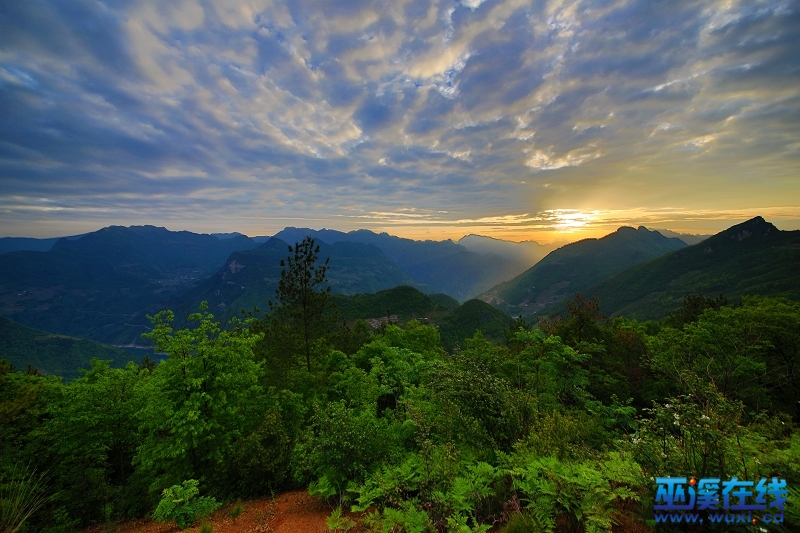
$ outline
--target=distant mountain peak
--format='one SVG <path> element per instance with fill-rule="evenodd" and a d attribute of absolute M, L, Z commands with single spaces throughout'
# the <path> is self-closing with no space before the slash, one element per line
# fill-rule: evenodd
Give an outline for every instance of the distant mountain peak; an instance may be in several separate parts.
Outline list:
<path fill-rule="evenodd" d="M 777 227 L 760 216 L 755 217 L 739 224 L 733 226 L 721 232 L 714 237 L 716 241 L 723 239 L 740 242 L 744 241 L 753 237 L 761 237 L 778 234 L 780 231 Z"/>
<path fill-rule="evenodd" d="M 258 247 L 258 249 L 267 250 L 287 250 L 289 245 L 284 241 L 278 238 L 272 237 Z"/>

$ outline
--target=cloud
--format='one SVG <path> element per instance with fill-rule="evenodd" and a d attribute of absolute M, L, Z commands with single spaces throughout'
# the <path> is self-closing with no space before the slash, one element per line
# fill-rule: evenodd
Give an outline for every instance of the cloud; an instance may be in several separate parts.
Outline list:
<path fill-rule="evenodd" d="M 491 230 L 493 216 L 572 209 L 610 210 L 683 206 L 688 213 L 703 205 L 715 213 L 799 203 L 800 142 L 800 10 L 789 0 L 660 3 L 641 0 L 561 0 L 549 2 L 514 0 L 283 1 L 279 0 L 157 1 L 33 0 L 10 3 L 0 17 L 0 106 L 0 196 L 8 199 L 0 210 L 0 234 L 27 225 L 52 236 L 66 219 L 77 225 L 81 215 L 97 224 L 118 223 L 117 215 L 136 223 L 184 219 L 209 231 L 257 229 L 257 233 L 275 232 L 283 220 L 323 220 L 323 225 L 349 224 L 348 212 L 393 213 L 398 206 L 415 206 L 419 213 L 448 212 L 437 225 L 458 228 L 462 219 Z"/>

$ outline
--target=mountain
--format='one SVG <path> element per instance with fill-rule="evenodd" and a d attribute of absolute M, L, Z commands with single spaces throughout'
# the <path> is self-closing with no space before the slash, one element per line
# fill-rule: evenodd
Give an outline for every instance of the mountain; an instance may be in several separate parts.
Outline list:
<path fill-rule="evenodd" d="M 431 286 L 434 292 L 441 292 L 460 300 L 470 298 L 511 277 L 528 267 L 528 264 L 489 253 L 485 254 L 476 253 L 450 240 L 440 241 L 418 241 L 392 236 L 385 233 L 377 234 L 368 230 L 357 230 L 346 233 L 334 230 L 313 230 L 306 228 L 287 227 L 274 236 L 290 243 L 297 242 L 308 236 L 327 243 L 350 242 L 374 245 L 380 249 L 386 256 L 417 282 Z"/>
<path fill-rule="evenodd" d="M 696 234 L 680 233 L 669 230 L 663 229 L 656 229 L 648 228 L 652 231 L 657 231 L 666 237 L 671 238 L 677 238 L 683 241 L 688 245 L 692 245 L 697 244 L 710 237 L 712 235 L 704 234 Z"/>
<path fill-rule="evenodd" d="M 59 334 L 91 338 L 111 344 L 131 344 L 137 342 L 140 333 L 149 327 L 149 323 L 133 320 L 144 312 L 154 313 L 160 309 L 159 303 L 219 269 L 232 252 L 258 246 L 244 236 L 221 240 L 213 236 L 196 234 L 184 231 L 174 232 L 151 226 L 111 226 L 75 239 L 61 238 L 47 252 L 25 251 L 10 252 L 0 255 L 0 314 L 26 326 Z"/>
<path fill-rule="evenodd" d="M 526 265 L 526 269 L 534 265 L 549 253 L 554 250 L 557 246 L 549 245 L 541 245 L 534 241 L 513 242 L 479 235 L 472 234 L 461 238 L 455 242 L 473 252 L 484 255 L 491 254 L 505 258 L 506 260 Z"/>
<path fill-rule="evenodd" d="M 501 342 L 504 338 L 503 334 L 513 321 L 507 314 L 487 303 L 477 299 L 471 299 L 461 305 L 438 322 L 442 346 L 451 353 L 456 345 L 464 346 L 464 340 L 472 337 L 477 330 L 481 330 L 486 338 L 494 342 Z"/>
<path fill-rule="evenodd" d="M 90 340 L 54 334 L 25 327 L 0 316 L 0 357 L 10 362 L 19 369 L 25 369 L 29 364 L 43 373 L 61 376 L 67 379 L 78 377 L 80 368 L 88 369 L 92 358 L 111 360 L 113 366 L 122 366 L 135 358 L 129 352 Z"/>
<path fill-rule="evenodd" d="M 222 316 L 229 317 L 243 309 L 251 311 L 256 307 L 263 311 L 268 311 L 268 301 L 274 299 L 281 271 L 280 261 L 287 257 L 289 245 L 281 239 L 273 238 L 255 249 L 233 253 L 225 264 L 216 274 L 180 296 L 181 305 L 196 306 L 203 300 L 208 301 L 211 309 Z M 317 240 L 320 250 L 319 257 L 320 263 L 329 257 L 330 261 L 327 277 L 333 293 L 349 295 L 360 293 L 373 293 L 402 285 L 412 285 L 428 292 L 434 292 L 431 288 L 418 283 L 385 256 L 378 247 L 354 242 L 338 242 L 331 244 Z M 379 316 L 386 314 L 384 309 Z"/>
<path fill-rule="evenodd" d="M 424 323 L 428 322 L 435 323 L 452 310 L 444 303 L 438 301 L 437 295 L 429 296 L 410 286 L 398 286 L 393 288 L 380 291 L 374 294 L 334 295 L 333 299 L 343 319 L 347 321 L 363 320 L 371 318 L 381 319 L 391 315 L 400 323 L 404 324 L 410 320 L 417 319 Z"/>
<path fill-rule="evenodd" d="M 0 254 L 17 251 L 49 251 L 60 238 L 39 239 L 33 238 L 2 237 L 4 238 L 0 238 Z"/>
<path fill-rule="evenodd" d="M 615 232 L 598 239 L 585 239 L 562 247 L 552 252 L 531 268 L 512 280 L 499 284 L 479 297 L 481 299 L 512 315 L 529 315 L 539 312 L 547 306 L 571 296 L 576 292 L 580 292 L 632 266 L 687 246 L 682 240 L 666 238 L 660 233 L 643 228 L 621 227 Z"/>
<path fill-rule="evenodd" d="M 732 302 L 746 295 L 781 296 L 800 301 L 800 277 L 797 270 L 800 265 L 800 231 L 781 231 L 761 217 L 757 217 L 723 231 L 697 244 L 630 268 L 586 291 L 583 297 L 599 297 L 602 311 L 609 315 L 620 315 L 640 319 L 660 319 L 679 307 L 686 296 L 700 293 L 710 296 L 722 294 Z"/>

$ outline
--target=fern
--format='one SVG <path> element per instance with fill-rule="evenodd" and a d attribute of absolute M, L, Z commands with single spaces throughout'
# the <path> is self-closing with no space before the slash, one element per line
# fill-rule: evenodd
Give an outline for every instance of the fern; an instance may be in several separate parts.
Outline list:
<path fill-rule="evenodd" d="M 355 522 L 348 518 L 342 516 L 342 507 L 337 507 L 327 519 L 327 523 L 328 529 L 334 532 L 342 531 L 343 532 L 347 532 L 355 526 Z"/>
<path fill-rule="evenodd" d="M 198 497 L 199 491 L 197 480 L 192 479 L 184 481 L 181 485 L 175 485 L 163 490 L 162 498 L 153 514 L 153 518 L 162 522 L 168 522 L 173 519 L 181 530 L 196 522 L 198 518 L 207 516 L 214 512 L 221 504 L 211 497 Z"/>
<path fill-rule="evenodd" d="M 639 500 L 638 495 L 629 488 L 619 483 L 637 484 L 640 478 L 638 465 L 615 454 L 610 454 L 606 460 L 575 463 L 561 462 L 553 458 L 535 458 L 523 467 L 512 470 L 515 488 L 524 494 L 530 516 L 537 526 L 548 532 L 554 531 L 557 516 L 564 514 L 573 517 L 578 524 L 582 524 L 587 533 L 609 533 L 615 523 L 613 502 L 618 498 Z"/>

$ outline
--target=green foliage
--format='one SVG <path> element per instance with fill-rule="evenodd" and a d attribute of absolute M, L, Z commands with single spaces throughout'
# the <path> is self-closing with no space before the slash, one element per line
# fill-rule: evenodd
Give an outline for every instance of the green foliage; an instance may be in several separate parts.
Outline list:
<path fill-rule="evenodd" d="M 328 518 L 326 522 L 328 529 L 335 533 L 342 532 L 346 532 L 353 528 L 356 525 L 354 521 L 345 516 L 342 516 L 342 507 L 337 507 Z"/>
<path fill-rule="evenodd" d="M 581 366 L 589 359 L 589 355 L 578 352 L 566 345 L 556 336 L 545 337 L 542 331 L 537 329 L 530 331 L 517 331 L 515 339 L 520 349 L 506 364 L 505 372 L 511 383 L 531 396 L 537 413 L 549 411 L 560 406 L 572 406 L 583 407 L 589 396 L 586 390 L 589 372 Z"/>
<path fill-rule="evenodd" d="M 502 473 L 496 468 L 484 462 L 461 464 L 446 459 L 447 448 L 438 447 L 421 454 L 410 454 L 398 466 L 386 467 L 376 472 L 362 485 L 355 489 L 355 502 L 351 510 L 362 512 L 375 505 L 381 510 L 372 516 L 371 521 L 383 530 L 390 531 L 392 527 L 399 527 L 405 530 L 425 531 L 432 525 L 445 527 L 450 531 L 486 531 L 490 527 L 485 522 L 487 509 L 495 496 L 495 486 Z M 455 470 L 445 473 L 448 468 L 444 462 L 449 462 Z"/>
<path fill-rule="evenodd" d="M 525 272 L 512 280 L 499 284 L 488 293 L 501 300 L 499 307 L 512 315 L 541 311 L 546 305 L 563 300 L 577 292 L 581 292 L 636 264 L 650 260 L 686 246 L 682 241 L 667 238 L 658 233 L 641 227 L 637 230 L 629 227 L 623 227 L 600 239 L 585 239 L 562 247 L 552 252 Z"/>
<path fill-rule="evenodd" d="M 752 409 L 781 409 L 793 415 L 797 421 L 800 416 L 800 378 L 795 370 L 800 363 L 800 333 L 796 325 L 800 322 L 800 304 L 778 299 L 755 298 L 746 300 L 737 308 L 723 307 L 718 310 L 708 309 L 693 323 L 686 324 L 682 330 L 665 328 L 649 342 L 652 355 L 652 367 L 665 375 L 678 386 L 677 392 L 690 395 L 696 377 L 712 385 L 728 398 L 741 400 Z"/>
<path fill-rule="evenodd" d="M 243 513 L 245 509 L 244 505 L 240 503 L 237 503 L 228 510 L 227 515 L 234 521 Z"/>
<path fill-rule="evenodd" d="M 168 354 L 169 358 L 161 363 L 141 388 L 146 403 L 137 414 L 143 439 L 133 462 L 153 480 L 151 487 L 155 488 L 186 479 L 202 479 L 213 483 L 226 478 L 227 466 L 242 438 L 253 432 L 262 421 L 252 415 L 260 409 L 263 397 L 258 382 L 259 365 L 253 361 L 252 347 L 259 338 L 243 326 L 223 331 L 202 305 L 200 311 L 189 316 L 190 322 L 196 324 L 194 328 L 175 331 L 172 327 L 173 312 L 161 312 L 153 319 L 154 327 L 148 337 L 156 342 L 159 351 Z"/>
<path fill-rule="evenodd" d="M 213 526 L 211 522 L 206 521 L 202 523 L 198 530 L 198 533 L 213 533 Z"/>
<path fill-rule="evenodd" d="M 153 518 L 161 522 L 168 522 L 173 520 L 181 530 L 193 524 L 201 517 L 207 517 L 221 505 L 212 497 L 199 497 L 199 483 L 196 479 L 184 480 L 181 485 L 174 485 L 163 490 L 161 499 L 153 514 Z"/>
<path fill-rule="evenodd" d="M 727 299 L 721 294 L 716 298 L 710 298 L 701 294 L 685 296 L 681 307 L 666 317 L 663 321 L 664 325 L 678 329 L 682 329 L 684 325 L 696 322 L 706 309 L 713 309 L 719 311 L 721 307 L 728 305 Z"/>
<path fill-rule="evenodd" d="M 489 339 L 496 342 L 504 340 L 504 334 L 513 321 L 507 314 L 478 299 L 472 299 L 464 303 L 441 320 L 439 330 L 442 340 L 442 346 L 451 353 L 457 345 L 463 344 L 464 340 L 473 336 L 476 331 L 480 331 Z"/>
<path fill-rule="evenodd" d="M 344 492 L 348 481 L 360 481 L 391 453 L 394 439 L 386 418 L 376 418 L 374 411 L 350 408 L 342 401 L 316 408 L 308 430 L 294 449 L 296 474 L 298 478 L 303 479 L 309 476 L 331 486 L 340 494 Z"/>
<path fill-rule="evenodd" d="M 55 502 L 69 509 L 70 515 L 84 523 L 109 519 L 142 512 L 150 506 L 137 486 L 128 483 L 136 478 L 131 462 L 136 451 L 138 426 L 136 414 L 144 405 L 144 398 L 137 393 L 150 376 L 131 363 L 124 369 L 111 369 L 106 361 L 93 360 L 90 369 L 68 386 L 62 388 L 56 401 L 51 401 L 48 406 L 49 419 L 43 424 L 38 435 L 39 441 L 49 462 L 60 465 L 54 472 L 54 482 L 61 492 Z"/>
<path fill-rule="evenodd" d="M 533 456 L 546 456 L 555 457 L 560 460 L 589 458 L 593 452 L 600 451 L 606 443 L 607 439 L 602 423 L 598 418 L 583 411 L 571 410 L 563 413 L 557 410 L 551 410 L 544 413 L 533 420 L 528 435 L 516 443 L 515 449 L 519 452 L 527 453 Z"/>
<path fill-rule="evenodd" d="M 261 422 L 249 433 L 238 439 L 227 462 L 227 485 L 232 492 L 242 496 L 255 496 L 279 490 L 285 486 L 288 481 L 291 470 L 290 462 L 292 445 L 292 438 L 287 430 L 279 408 L 274 405 L 264 412 L 257 415 L 253 418 L 261 417 Z"/>
<path fill-rule="evenodd" d="M 491 454 L 496 449 L 508 451 L 513 443 L 525 433 L 527 420 L 531 417 L 523 398 L 508 382 L 492 374 L 488 368 L 478 360 L 466 353 L 436 364 L 431 368 L 425 386 L 430 395 L 428 402 L 419 402 L 420 407 L 427 404 L 425 408 L 429 422 L 438 436 L 439 442 L 453 442 L 472 448 L 474 453 Z"/>
<path fill-rule="evenodd" d="M 44 332 L 23 326 L 0 316 L 0 352 L 7 361 L 20 368 L 30 364 L 43 373 L 61 376 L 67 379 L 73 379 L 79 375 L 79 368 L 88 366 L 92 358 L 110 360 L 119 367 L 133 358 L 132 354 L 121 349 L 99 343 L 94 341 Z"/>
<path fill-rule="evenodd" d="M 24 526 L 26 521 L 49 501 L 53 498 L 53 494 L 47 494 L 46 485 L 47 477 L 45 473 L 37 474 L 36 469 L 26 465 L 16 464 L 4 476 L 0 476 L 0 533 L 16 533 Z"/>
<path fill-rule="evenodd" d="M 322 265 L 316 265 L 320 248 L 311 237 L 307 237 L 301 242 L 289 247 L 289 256 L 280 262 L 282 269 L 276 293 L 277 303 L 269 302 L 273 315 L 272 319 L 289 328 L 288 342 L 282 348 L 289 353 L 284 356 L 297 355 L 304 359 L 308 372 L 312 372 L 312 354 L 319 340 L 328 335 L 337 321 L 336 308 L 330 296 L 331 289 L 326 277 L 330 257 Z"/>
<path fill-rule="evenodd" d="M 790 444 L 791 426 L 785 426 L 787 421 L 762 415 L 748 421 L 741 402 L 732 402 L 710 385 L 703 390 L 698 383 L 698 394 L 676 397 L 645 411 L 647 417 L 639 421 L 639 430 L 632 436 L 631 449 L 637 459 L 650 476 L 664 476 L 682 473 L 698 477 L 712 477 L 729 478 L 735 476 L 745 479 L 756 477 L 778 475 L 791 480 L 797 474 L 796 463 L 800 449 L 791 449 Z"/>
<path fill-rule="evenodd" d="M 617 498 L 639 500 L 639 495 L 631 488 L 642 486 L 642 476 L 638 465 L 629 458 L 618 454 L 610 454 L 607 458 L 578 462 L 562 462 L 553 458 L 529 456 L 522 458 L 522 463 L 511 469 L 514 487 L 522 493 L 530 518 L 540 530 L 551 532 L 555 530 L 557 520 L 561 515 L 574 528 L 581 527 L 588 533 L 610 532 L 616 521 L 613 505 Z"/>
<path fill-rule="evenodd" d="M 334 295 L 333 299 L 343 319 L 349 321 L 360 319 L 386 317 L 389 310 L 391 315 L 397 315 L 401 325 L 415 318 L 431 316 L 440 316 L 448 312 L 449 306 L 439 302 L 432 296 L 427 295 L 413 287 L 404 285 L 380 291 L 373 294 L 358 294 L 350 296 L 340 295 Z"/>
<path fill-rule="evenodd" d="M 503 533 L 540 533 L 544 531 L 528 512 L 517 512 L 512 514 L 502 529 Z"/>
<path fill-rule="evenodd" d="M 797 276 L 796 265 L 800 263 L 800 231 L 781 231 L 760 216 L 727 229 L 697 244 L 631 267 L 611 278 L 585 291 L 586 295 L 599 298 L 607 312 L 612 316 L 623 315 L 630 318 L 660 320 L 680 307 L 687 294 L 724 294 L 730 302 L 738 302 L 743 296 L 757 295 L 800 299 L 800 276 Z"/>

